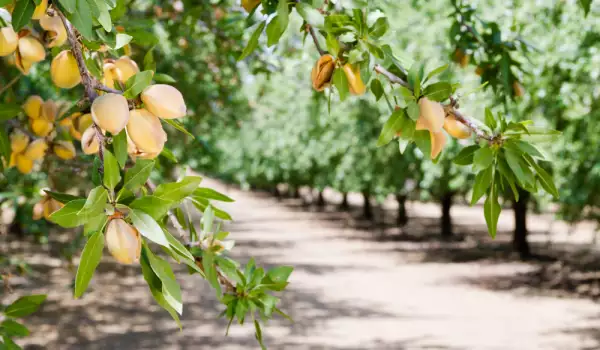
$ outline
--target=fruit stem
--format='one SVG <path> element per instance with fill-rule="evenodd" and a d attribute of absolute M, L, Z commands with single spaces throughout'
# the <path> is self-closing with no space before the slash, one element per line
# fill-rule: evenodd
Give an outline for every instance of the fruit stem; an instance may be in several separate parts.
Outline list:
<path fill-rule="evenodd" d="M 322 56 L 327 53 L 326 51 L 322 49 L 319 42 L 314 29 L 309 23 L 308 25 L 307 23 L 306 28 L 310 34 L 316 47 L 316 48 L 321 56 Z"/>

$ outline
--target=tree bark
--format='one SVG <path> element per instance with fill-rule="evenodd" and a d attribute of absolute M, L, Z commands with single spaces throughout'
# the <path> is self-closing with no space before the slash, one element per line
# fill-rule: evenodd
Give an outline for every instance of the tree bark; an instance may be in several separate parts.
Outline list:
<path fill-rule="evenodd" d="M 406 225 L 408 221 L 408 218 L 406 208 L 406 203 L 407 197 L 404 195 L 396 195 L 396 199 L 398 203 L 397 224 L 401 227 Z"/>
<path fill-rule="evenodd" d="M 295 187 L 293 195 L 294 196 L 292 197 L 297 199 L 301 197 L 300 190 L 300 188 L 299 187 Z"/>
<path fill-rule="evenodd" d="M 527 211 L 530 194 L 526 191 L 519 188 L 519 202 L 513 200 L 513 207 L 515 222 L 515 226 L 513 234 L 513 249 L 519 253 L 521 259 L 525 260 L 531 257 L 531 252 L 529 243 L 527 239 L 528 230 L 527 227 Z"/>
<path fill-rule="evenodd" d="M 323 192 L 321 189 L 318 194 L 317 205 L 318 206 L 320 207 L 324 207 L 326 203 L 324 197 Z"/>
<path fill-rule="evenodd" d="M 370 193 L 366 191 L 362 193 L 364 201 L 363 212 L 363 216 L 367 219 L 372 219 L 373 217 L 373 213 L 371 204 L 370 199 Z"/>
<path fill-rule="evenodd" d="M 339 206 L 340 208 L 345 210 L 349 208 L 348 197 L 347 191 L 342 194 L 342 201 Z"/>
<path fill-rule="evenodd" d="M 442 212 L 441 221 L 441 236 L 444 238 L 449 238 L 453 236 L 452 221 L 450 211 L 451 207 L 453 203 L 453 194 L 447 193 L 442 196 L 441 201 Z"/>

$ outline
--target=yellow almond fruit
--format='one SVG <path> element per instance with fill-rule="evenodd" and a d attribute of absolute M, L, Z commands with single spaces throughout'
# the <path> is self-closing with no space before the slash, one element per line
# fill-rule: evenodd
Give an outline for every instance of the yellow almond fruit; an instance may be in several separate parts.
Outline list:
<path fill-rule="evenodd" d="M 152 153 L 144 152 L 138 153 L 136 156 L 142 159 L 154 159 L 159 156 L 162 151 L 162 148 L 161 151 Z"/>
<path fill-rule="evenodd" d="M 67 141 L 57 141 L 54 145 L 53 150 L 56 155 L 60 158 L 65 160 L 69 160 L 74 158 L 76 154 L 76 151 L 72 143 Z"/>
<path fill-rule="evenodd" d="M 161 151 L 167 139 L 167 136 L 163 129 L 159 118 L 145 109 L 137 109 L 130 112 L 130 118 L 127 127 L 127 133 L 139 151 L 147 153 L 155 153 Z"/>
<path fill-rule="evenodd" d="M 450 135 L 455 138 L 460 139 L 465 139 L 471 137 L 471 130 L 467 126 L 462 123 L 458 121 L 454 115 L 451 114 L 445 119 L 443 128 Z"/>
<path fill-rule="evenodd" d="M 31 119 L 30 122 L 30 127 L 34 134 L 40 137 L 44 137 L 48 136 L 53 129 L 54 127 L 52 123 L 44 119 Z"/>
<path fill-rule="evenodd" d="M 416 130 L 428 130 L 432 132 L 436 133 L 441 131 L 443 127 L 445 119 L 445 112 L 442 105 L 437 102 L 429 100 L 427 97 L 422 97 L 419 101 L 420 116 L 416 124 Z"/>
<path fill-rule="evenodd" d="M 16 166 L 19 171 L 23 174 L 27 174 L 30 173 L 33 167 L 33 160 L 27 157 L 23 154 L 16 154 L 15 156 Z"/>
<path fill-rule="evenodd" d="M 11 168 L 15 166 L 16 166 L 16 156 L 20 153 L 12 152 L 11 151 L 10 160 L 9 158 L 9 163 L 8 167 Z"/>
<path fill-rule="evenodd" d="M 74 120 L 74 126 L 80 134 L 82 134 L 93 124 L 93 120 L 91 114 L 89 113 L 85 113 L 87 114 L 82 115 Z"/>
<path fill-rule="evenodd" d="M 127 100 L 121 95 L 112 93 L 108 93 L 95 99 L 91 107 L 91 113 L 93 121 L 102 129 L 107 131 L 114 135 L 116 135 L 125 128 L 129 120 L 130 114 Z"/>
<path fill-rule="evenodd" d="M 102 84 L 110 88 L 115 88 L 115 80 L 117 80 L 117 75 L 115 69 L 115 64 L 113 63 L 105 63 L 103 66 L 103 76 L 101 80 Z"/>
<path fill-rule="evenodd" d="M 351 65 L 350 63 L 346 63 L 343 67 L 343 70 L 347 78 L 348 82 L 348 86 L 351 93 L 355 95 L 363 95 L 366 91 L 366 87 L 361 79 L 359 66 L 355 65 Z"/>
<path fill-rule="evenodd" d="M 42 200 L 38 202 L 34 205 L 33 210 L 32 216 L 33 220 L 39 220 L 43 217 L 44 209 L 44 205 L 45 199 L 42 199 Z"/>
<path fill-rule="evenodd" d="M 29 143 L 29 136 L 19 130 L 15 130 L 11 135 L 10 138 L 11 144 L 11 148 L 12 152 L 19 153 L 23 152 L 27 147 Z"/>
<path fill-rule="evenodd" d="M 18 53 L 21 59 L 29 63 L 35 63 L 45 60 L 46 53 L 42 43 L 32 36 L 28 35 L 19 39 L 18 46 Z"/>
<path fill-rule="evenodd" d="M 140 71 L 136 62 L 127 56 L 123 56 L 114 62 L 114 66 L 115 66 L 114 70 L 116 74 L 117 78 L 121 83 L 125 83 L 128 79 L 136 74 Z"/>
<path fill-rule="evenodd" d="M 45 155 L 47 148 L 48 150 L 48 145 L 44 139 L 37 139 L 30 143 L 26 150 L 25 151 L 24 155 L 30 159 L 34 160 L 34 161 L 42 159 Z"/>
<path fill-rule="evenodd" d="M 331 80 L 335 67 L 335 61 L 332 55 L 327 54 L 320 57 L 313 67 L 311 74 L 312 85 L 315 90 L 319 91 L 323 91 L 326 87 L 330 85 Z"/>
<path fill-rule="evenodd" d="M 168 119 L 180 118 L 186 115 L 186 106 L 182 94 L 175 88 L 169 85 L 163 84 L 158 84 L 150 86 L 143 91 L 141 95 L 141 98 L 147 110 L 159 118 Z"/>
<path fill-rule="evenodd" d="M 47 198 L 43 205 L 43 217 L 48 220 L 52 214 L 60 209 L 65 205 L 52 198 Z"/>
<path fill-rule="evenodd" d="M 443 131 L 437 132 L 431 132 L 430 130 L 431 148 L 431 159 L 436 159 L 443 149 L 446 143 L 446 137 Z"/>
<path fill-rule="evenodd" d="M 57 55 L 52 61 L 51 68 L 51 77 L 53 82 L 57 87 L 65 89 L 73 88 L 81 82 L 81 78 L 76 59 L 70 50 L 64 50 Z"/>
<path fill-rule="evenodd" d="M 105 235 L 107 248 L 113 257 L 121 264 L 131 264 L 139 261 L 141 250 L 141 237 L 139 231 L 122 219 L 112 219 L 107 226 Z"/>
<path fill-rule="evenodd" d="M 18 43 L 18 37 L 11 26 L 7 26 L 0 29 L 0 57 L 8 56 L 13 53 L 17 49 Z"/>
<path fill-rule="evenodd" d="M 47 100 L 41 105 L 40 112 L 40 119 L 42 119 L 50 122 L 54 122 L 58 114 L 59 108 L 57 104 L 52 100 Z"/>
<path fill-rule="evenodd" d="M 35 20 L 40 20 L 46 13 L 48 6 L 48 0 L 42 0 L 40 4 L 35 7 L 35 9 L 31 18 Z"/>
<path fill-rule="evenodd" d="M 99 144 L 97 136 L 95 127 L 91 126 L 82 134 L 81 140 L 81 145 L 82 151 L 86 154 L 93 154 L 98 153 L 99 149 Z"/>
<path fill-rule="evenodd" d="M 242 0 L 242 7 L 249 13 L 257 7 L 261 2 L 261 0 Z"/>
<path fill-rule="evenodd" d="M 40 117 L 41 109 L 42 104 L 44 103 L 43 99 L 39 96 L 35 95 L 28 97 L 23 106 L 23 108 L 26 114 L 29 118 L 36 119 Z"/>
<path fill-rule="evenodd" d="M 128 133 L 126 133 L 127 135 L 127 143 L 128 149 L 127 147 L 128 153 L 129 154 L 134 155 L 138 153 L 139 152 L 136 145 L 134 143 L 131 139 Z"/>
<path fill-rule="evenodd" d="M 46 39 L 49 48 L 62 46 L 66 42 L 67 38 L 67 33 L 62 21 L 59 16 L 50 17 L 46 15 L 39 21 L 40 25 L 45 31 L 44 36 Z"/>

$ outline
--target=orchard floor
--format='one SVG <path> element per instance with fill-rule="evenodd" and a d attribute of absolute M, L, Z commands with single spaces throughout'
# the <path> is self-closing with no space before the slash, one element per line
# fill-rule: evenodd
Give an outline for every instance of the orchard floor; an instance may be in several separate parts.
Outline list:
<path fill-rule="evenodd" d="M 556 294 L 534 284 L 531 273 L 545 264 L 543 257 L 531 263 L 520 263 L 506 249 L 511 216 L 503 215 L 500 228 L 504 230 L 495 242 L 487 238 L 481 208 L 455 207 L 453 213 L 457 233 L 466 238 L 455 242 L 437 241 L 437 206 L 410 204 L 409 210 L 412 220 L 402 233 L 395 228 L 370 227 L 351 213 L 339 212 L 332 206 L 322 210 L 304 208 L 298 200 L 278 200 L 266 194 L 245 192 L 206 179 L 206 185 L 225 191 L 238 201 L 233 205 L 222 205 L 236 220 L 228 227 L 237 243 L 235 256 L 245 262 L 252 256 L 265 265 L 285 264 L 295 266 L 289 289 L 283 296 L 282 308 L 291 315 L 295 323 L 280 319 L 273 320 L 265 330 L 268 349 L 325 349 L 329 350 L 372 349 L 502 350 L 548 349 L 567 350 L 600 349 L 600 305 L 589 298 L 576 298 L 557 289 Z M 33 334 L 20 342 L 28 349 L 256 349 L 252 325 L 233 326 L 229 336 L 223 336 L 227 321 L 217 318 L 222 310 L 209 287 L 199 277 L 179 274 L 184 296 L 183 331 L 179 330 L 168 314 L 153 303 L 138 267 L 120 267 L 108 256 L 104 257 L 87 293 L 79 301 L 71 298 L 72 275 L 57 256 L 54 245 L 44 249 L 34 245 L 12 242 L 8 250 L 23 256 L 36 270 L 32 278 L 14 278 L 14 299 L 21 293 L 35 292 L 48 293 L 48 299 L 42 310 L 26 320 Z M 531 221 L 536 251 L 548 251 L 547 242 L 552 242 L 552 251 L 568 253 L 590 243 L 585 233 L 568 236 L 561 223 L 552 225 L 542 216 Z M 351 198 L 351 202 L 359 202 L 361 198 Z M 597 283 L 586 288 L 598 289 Z"/>

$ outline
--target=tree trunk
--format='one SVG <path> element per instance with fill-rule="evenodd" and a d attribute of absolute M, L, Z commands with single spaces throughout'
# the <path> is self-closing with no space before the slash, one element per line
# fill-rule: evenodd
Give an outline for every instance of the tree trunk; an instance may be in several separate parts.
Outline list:
<path fill-rule="evenodd" d="M 339 206 L 341 209 L 345 210 L 349 208 L 348 197 L 347 191 L 342 194 L 342 201 Z"/>
<path fill-rule="evenodd" d="M 520 254 L 521 259 L 525 260 L 531 257 L 531 252 L 527 237 L 528 232 L 527 227 L 527 211 L 530 194 L 526 191 L 519 188 L 519 202 L 513 200 L 513 208 L 515 220 L 515 226 L 513 236 L 513 249 Z"/>
<path fill-rule="evenodd" d="M 397 224 L 401 227 L 406 225 L 408 221 L 408 218 L 406 210 L 406 203 L 407 197 L 404 195 L 396 195 L 396 199 L 398 203 Z"/>
<path fill-rule="evenodd" d="M 449 238 L 453 236 L 451 215 L 450 214 L 450 210 L 453 203 L 453 194 L 447 193 L 442 196 L 441 201 L 442 210 L 441 225 L 441 234 L 443 238 Z"/>
<path fill-rule="evenodd" d="M 325 200 L 323 195 L 323 191 L 321 189 L 318 194 L 317 205 L 317 206 L 322 207 L 326 205 Z"/>
<path fill-rule="evenodd" d="M 300 188 L 299 187 L 295 187 L 293 195 L 294 196 L 292 197 L 297 199 L 301 197 L 300 190 Z"/>
<path fill-rule="evenodd" d="M 370 200 L 370 193 L 368 192 L 362 192 L 363 197 L 364 199 L 363 214 L 366 219 L 372 219 L 373 215 L 372 208 Z"/>
<path fill-rule="evenodd" d="M 271 192 L 277 199 L 281 199 L 281 194 L 277 186 L 273 186 L 271 189 Z"/>

